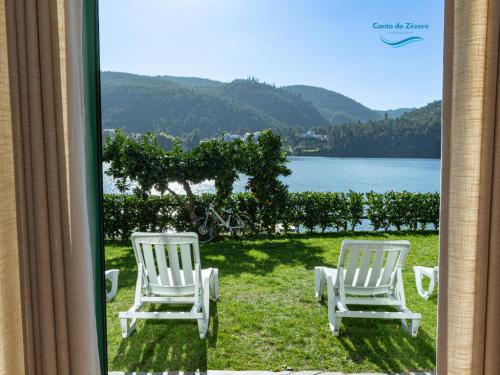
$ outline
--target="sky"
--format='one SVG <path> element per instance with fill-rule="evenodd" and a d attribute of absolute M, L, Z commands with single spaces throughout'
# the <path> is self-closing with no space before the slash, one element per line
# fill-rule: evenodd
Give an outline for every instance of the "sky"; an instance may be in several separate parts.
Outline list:
<path fill-rule="evenodd" d="M 404 107 L 418 107 L 441 98 L 443 34 L 443 0 L 100 0 L 100 36 L 101 70 L 118 71 L 149 75 L 195 76 L 228 82 L 234 79 L 252 77 L 281 86 L 295 84 L 302 84 L 323 87 L 346 95 L 373 109 L 392 109 Z M 381 38 L 393 43 L 414 35 L 423 39 L 396 49 L 382 42 Z M 406 29 L 408 23 L 423 25 L 420 29 Z M 392 29 L 380 28 L 388 24 Z"/>

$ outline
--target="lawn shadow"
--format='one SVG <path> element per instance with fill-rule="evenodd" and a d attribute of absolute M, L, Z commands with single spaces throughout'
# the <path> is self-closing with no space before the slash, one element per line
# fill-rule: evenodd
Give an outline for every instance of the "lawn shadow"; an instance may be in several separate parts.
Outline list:
<path fill-rule="evenodd" d="M 202 267 L 214 267 L 219 269 L 219 272 L 225 276 L 230 275 L 238 275 L 242 273 L 249 273 L 262 276 L 267 275 L 273 271 L 277 266 L 293 266 L 300 265 L 308 269 L 312 270 L 315 266 L 324 265 L 332 266 L 332 264 L 327 264 L 323 256 L 325 252 L 324 247 L 312 245 L 299 239 L 289 238 L 279 238 L 274 240 L 262 241 L 223 241 L 218 243 L 208 244 L 201 248 L 202 262 Z"/>
<path fill-rule="evenodd" d="M 206 339 L 207 339 L 207 345 L 212 348 L 215 348 L 217 343 L 218 335 L 219 324 L 218 311 L 218 303 L 215 301 L 210 301 L 210 329 Z"/>
<path fill-rule="evenodd" d="M 214 267 L 219 269 L 221 275 L 238 275 L 242 273 L 249 273 L 259 275 L 266 275 L 273 271 L 275 267 L 282 265 L 290 266 L 301 265 L 309 270 L 321 265 L 336 268 L 338 259 L 325 259 L 325 245 L 310 245 L 310 239 L 320 239 L 378 239 L 382 240 L 390 235 L 399 234 L 403 238 L 409 234 L 425 236 L 437 232 L 433 231 L 399 232 L 349 232 L 289 234 L 270 238 L 264 237 L 248 240 L 223 239 L 219 241 L 200 245 L 200 250 L 203 268 Z M 120 286 L 135 286 L 137 271 L 133 250 L 129 242 L 118 243 L 126 249 L 120 257 L 114 257 L 106 260 L 106 269 L 115 268 L 120 269 Z M 334 250 L 340 251 L 340 243 L 339 248 Z"/>
<path fill-rule="evenodd" d="M 389 235 L 383 232 L 371 233 L 345 232 L 311 235 L 291 235 L 253 240 L 227 240 L 201 245 L 202 268 L 218 267 L 222 281 L 225 276 L 238 276 L 245 273 L 257 276 L 268 276 L 278 267 L 301 267 L 309 271 L 319 264 L 336 268 L 341 240 L 350 238 L 383 239 Z M 219 322 L 217 303 L 210 303 L 211 317 L 209 332 L 206 339 L 200 341 L 196 321 L 141 321 L 135 333 L 130 337 L 117 343 L 118 348 L 110 361 L 110 368 L 118 368 L 130 371 L 146 370 L 153 371 L 177 370 L 194 371 L 207 371 L 207 351 L 217 349 Z M 410 337 L 402 330 L 398 320 L 343 319 L 338 343 L 344 348 L 350 360 L 362 367 L 368 363 L 373 363 L 383 372 L 400 372 L 406 370 L 426 370 L 435 368 L 435 347 L 434 338 L 421 327 L 417 338 Z M 122 243 L 123 249 L 118 249 L 106 261 L 106 268 L 120 268 L 120 278 L 119 299 L 122 290 L 131 293 L 135 287 L 137 271 L 133 250 L 130 243 Z M 218 349 L 224 349 L 224 333 L 222 330 Z M 430 233 L 410 232 L 414 236 L 420 234 L 424 237 Z M 326 251 L 326 246 L 336 246 L 335 251 Z M 224 305 L 220 305 L 221 317 L 223 316 Z M 401 238 L 407 236 L 409 232 L 401 232 Z"/>
<path fill-rule="evenodd" d="M 224 276 L 245 273 L 250 273 L 260 275 L 267 275 L 276 267 L 282 265 L 290 266 L 301 265 L 311 270 L 318 265 L 335 266 L 335 264 L 326 262 L 323 256 L 325 252 L 322 246 L 314 246 L 299 238 L 285 237 L 262 241 L 223 241 L 202 245 L 200 249 L 202 260 L 202 268 L 214 267 L 219 269 L 219 273 Z M 106 269 L 116 268 L 120 270 L 120 287 L 135 287 L 137 275 L 137 268 L 132 246 L 123 244 L 124 250 L 120 256 L 106 259 Z"/>
<path fill-rule="evenodd" d="M 134 333 L 128 338 L 122 340 L 114 357 L 109 362 L 111 368 L 123 368 L 125 363 L 126 371 L 163 371 L 172 370 L 195 371 L 207 371 L 207 348 L 215 346 L 217 342 L 218 318 L 216 303 L 211 303 L 210 324 L 206 339 L 200 339 L 196 320 L 140 320 Z M 165 311 L 166 306 L 151 306 L 144 311 Z"/>
<path fill-rule="evenodd" d="M 367 361 L 376 365 L 384 372 L 423 371 L 435 369 L 435 341 L 425 330 L 420 329 L 417 337 L 411 337 L 404 331 L 397 320 L 353 319 L 343 319 L 342 325 L 338 339 L 341 344 L 349 355 L 350 360 L 356 363 Z M 405 356 L 400 353 L 407 353 Z"/>
<path fill-rule="evenodd" d="M 135 289 L 136 280 L 138 271 L 134 253 L 131 245 L 127 244 L 128 245 L 124 245 L 124 250 L 119 257 L 107 258 L 105 264 L 106 269 L 120 269 L 119 280 L 119 288 L 118 292 L 120 292 L 120 288 L 124 288 L 131 287 Z"/>
<path fill-rule="evenodd" d="M 310 271 L 316 266 L 337 267 L 338 255 L 340 251 L 340 242 L 336 244 L 335 259 L 324 258 L 328 251 L 325 252 L 325 244 L 311 245 L 311 239 L 324 240 L 339 239 L 367 239 L 383 240 L 388 237 L 400 234 L 403 239 L 410 234 L 424 236 L 434 232 L 423 231 L 413 232 L 361 232 L 345 231 L 347 232 L 290 234 L 268 237 L 258 237 L 252 240 L 230 240 L 224 239 L 220 241 L 201 245 L 202 267 L 216 267 L 225 275 L 237 275 L 243 273 L 249 273 L 259 275 L 268 275 L 275 267 L 284 265 L 289 266 L 301 265 Z"/>

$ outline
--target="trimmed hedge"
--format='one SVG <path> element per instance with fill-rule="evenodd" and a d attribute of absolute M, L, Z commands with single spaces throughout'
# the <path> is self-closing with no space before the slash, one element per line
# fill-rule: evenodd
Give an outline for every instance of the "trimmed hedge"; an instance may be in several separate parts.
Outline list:
<path fill-rule="evenodd" d="M 426 229 L 430 225 L 437 229 L 439 225 L 439 193 L 420 193 L 398 192 L 376 193 L 372 192 L 364 194 L 352 192 L 346 193 L 331 192 L 327 193 L 315 192 L 289 193 L 285 206 L 277 215 L 279 222 L 286 231 L 293 227 L 304 228 L 310 232 L 332 230 L 354 230 L 364 220 L 368 220 L 373 230 L 408 230 Z M 191 230 L 189 218 L 175 198 L 169 195 L 143 198 L 133 195 L 104 195 L 104 227 L 105 237 L 109 239 L 128 239 L 133 231 L 158 231 L 173 230 L 182 231 Z M 238 193 L 231 196 L 229 204 L 235 207 L 240 212 L 246 212 L 251 218 L 256 230 L 260 229 L 264 220 L 258 203 L 250 193 Z M 202 217 L 208 204 L 216 198 L 213 194 L 196 195 L 197 214 Z"/>

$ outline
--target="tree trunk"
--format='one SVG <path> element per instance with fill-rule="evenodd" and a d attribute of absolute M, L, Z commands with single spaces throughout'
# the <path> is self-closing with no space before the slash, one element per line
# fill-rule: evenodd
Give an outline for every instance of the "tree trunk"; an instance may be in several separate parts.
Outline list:
<path fill-rule="evenodd" d="M 189 182 L 185 181 L 182 181 L 182 183 L 183 187 L 186 192 L 188 203 L 188 211 L 192 224 L 196 220 L 197 216 L 196 215 L 196 206 L 193 193 L 191 188 Z"/>
<path fill-rule="evenodd" d="M 195 209 L 196 207 L 192 191 L 190 186 L 187 181 L 182 181 L 183 188 L 185 189 L 188 203 L 186 204 L 178 194 L 167 186 L 166 190 L 175 197 L 179 204 L 185 209 L 188 214 L 192 224 L 194 224 L 194 222 L 197 218 Z"/>

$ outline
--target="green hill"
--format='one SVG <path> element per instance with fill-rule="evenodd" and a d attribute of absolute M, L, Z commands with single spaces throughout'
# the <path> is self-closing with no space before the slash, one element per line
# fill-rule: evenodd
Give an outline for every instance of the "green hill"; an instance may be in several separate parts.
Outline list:
<path fill-rule="evenodd" d="M 325 154 L 343 156 L 414 156 L 435 157 L 439 155 L 441 108 L 441 102 L 435 102 L 421 108 L 411 110 L 401 109 L 390 111 L 374 111 L 339 93 L 316 87 L 298 85 L 279 88 L 253 79 L 239 80 L 227 83 L 197 77 L 148 76 L 114 72 L 101 72 L 103 128 L 121 128 L 129 132 L 162 131 L 178 137 L 196 133 L 199 138 L 207 138 L 226 132 L 239 133 L 272 128 L 283 134 L 290 134 L 290 143 L 293 148 L 303 142 L 303 130 L 314 129 L 327 136 L 328 140 L 318 145 Z M 389 118 L 384 118 L 386 112 Z"/>
<path fill-rule="evenodd" d="M 389 118 L 396 118 L 400 117 L 405 113 L 409 112 L 417 108 L 412 107 L 414 108 L 401 108 L 390 110 L 392 109 L 386 110 L 374 110 L 381 116 L 379 117 L 383 118 L 387 112 L 387 114 Z"/>
<path fill-rule="evenodd" d="M 347 122 L 360 121 L 368 121 L 374 119 L 378 119 L 384 116 L 373 110 L 348 97 L 333 91 L 318 87 L 302 85 L 294 85 L 292 86 L 286 86 L 282 89 L 301 95 L 303 99 L 310 102 L 320 113 L 326 119 L 333 124 L 339 124 Z"/>
<path fill-rule="evenodd" d="M 121 128 L 131 132 L 162 131 L 178 136 L 190 133 L 198 128 L 200 137 L 210 137 L 225 131 L 234 132 L 241 129 L 255 131 L 267 128 L 280 128 L 283 124 L 252 108 L 230 100 L 202 93 L 179 86 L 162 86 L 131 84 L 110 84 L 104 79 L 102 83 L 102 119 L 104 128 Z"/>
<path fill-rule="evenodd" d="M 219 96 L 231 99 L 250 106 L 289 126 L 301 126 L 307 129 L 317 126 L 327 125 L 329 123 L 325 119 L 312 104 L 303 100 L 301 96 L 284 89 L 260 82 L 255 79 L 249 79 L 243 80 L 239 79 L 218 87 L 212 92 Z"/>
<path fill-rule="evenodd" d="M 252 80 L 237 80 L 226 84 L 221 82 L 190 77 L 155 76 L 155 77 L 113 72 L 102 72 L 101 76 L 103 128 L 122 128 L 130 132 L 163 131 L 179 136 L 198 130 L 201 137 L 209 137 L 222 132 L 256 131 L 268 128 L 280 128 L 286 126 L 300 126 L 308 129 L 329 124 L 311 104 L 306 102 L 299 96 L 278 88 Z"/>
<path fill-rule="evenodd" d="M 222 82 L 203 78 L 191 77 L 181 77 L 164 75 L 152 76 L 142 75 L 120 72 L 113 72 L 103 71 L 101 74 L 101 80 L 106 86 L 113 85 L 148 85 L 162 87 L 177 87 L 182 86 L 188 88 L 212 88 L 225 84 Z"/>
<path fill-rule="evenodd" d="M 426 106 L 414 109 L 406 113 L 402 114 L 401 119 L 405 122 L 410 122 L 414 124 L 424 125 L 439 124 L 441 123 L 441 110 L 442 104 L 441 100 L 437 100 L 428 104 Z"/>
<path fill-rule="evenodd" d="M 138 75 L 129 73 L 115 72 L 101 72 L 101 86 L 107 88 L 112 86 L 115 87 L 120 87 L 125 85 L 130 86 L 130 85 L 139 86 L 169 87 L 180 87 L 180 85 L 168 80 L 155 76 Z"/>
<path fill-rule="evenodd" d="M 186 87 L 195 88 L 206 88 L 217 87 L 225 84 L 223 82 L 204 78 L 190 77 L 182 77 L 162 75 L 154 78 L 160 78 Z"/>
<path fill-rule="evenodd" d="M 441 101 L 435 101 L 423 107 L 408 112 L 397 118 L 386 118 L 378 120 L 371 120 L 365 123 L 355 122 L 333 125 L 323 128 L 315 128 L 316 133 L 322 135 L 326 138 L 317 144 L 318 150 L 315 155 L 342 157 L 405 157 L 440 158 L 441 132 Z M 283 133 L 286 137 L 287 145 L 301 154 L 303 148 L 307 148 L 303 137 L 293 132 L 293 129 L 284 129 Z"/>

